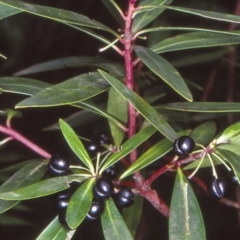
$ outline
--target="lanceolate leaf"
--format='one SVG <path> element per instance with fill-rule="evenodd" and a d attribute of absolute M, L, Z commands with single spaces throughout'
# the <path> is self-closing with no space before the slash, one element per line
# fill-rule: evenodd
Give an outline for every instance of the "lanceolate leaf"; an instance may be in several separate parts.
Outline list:
<path fill-rule="evenodd" d="M 151 5 L 153 6 L 150 10 L 139 13 L 135 16 L 134 17 L 132 27 L 132 32 L 135 33 L 140 30 L 144 27 L 154 19 L 166 9 L 162 8 L 156 8 L 156 6 L 163 5 L 167 5 L 171 3 L 173 1 L 171 0 L 142 0 L 139 2 L 139 6 Z"/>
<path fill-rule="evenodd" d="M 114 88 L 110 88 L 108 98 L 108 113 L 120 121 L 126 124 L 128 119 L 127 102 Z M 114 140 L 114 142 L 117 148 L 119 148 L 125 135 L 125 132 L 116 125 L 115 121 L 112 121 L 110 118 L 109 120 L 109 125 L 111 132 L 111 134 Z"/>
<path fill-rule="evenodd" d="M 20 1 L 2 0 L 0 3 L 18 10 L 30 13 L 35 15 L 54 20 L 60 22 L 64 23 L 68 23 L 83 26 L 85 26 L 102 30 L 107 31 L 111 33 L 117 37 L 119 36 L 118 34 L 106 26 L 101 23 L 94 20 L 92 20 L 85 16 L 77 13 L 61 9 L 31 4 Z"/>
<path fill-rule="evenodd" d="M 170 63 L 160 56 L 148 49 L 140 46 L 135 46 L 134 49 L 137 55 L 146 66 L 169 85 L 172 88 L 179 94 L 189 101 L 193 101 L 192 96 L 185 82 L 177 71 Z"/>
<path fill-rule="evenodd" d="M 93 184 L 95 183 L 95 179 L 93 178 L 83 183 L 78 189 L 72 196 L 68 204 L 66 216 L 69 227 L 73 229 L 77 228 L 81 223 L 83 221 L 89 210 L 92 202 L 93 196 L 92 192 Z"/>
<path fill-rule="evenodd" d="M 40 81 L 32 79 L 16 77 L 1 77 L 0 80 L 0 88 L 1 88 L 3 92 L 8 92 L 21 94 L 26 95 L 33 95 L 42 90 L 52 85 L 49 84 L 41 81 Z"/>
<path fill-rule="evenodd" d="M 88 74 L 83 74 L 70 79 L 63 82 L 47 88 L 39 92 L 31 97 L 24 100 L 18 104 L 17 104 L 16 108 L 33 107 L 45 107 L 72 104 L 81 101 L 85 100 L 101 93 L 109 88 L 109 85 L 101 75 L 97 73 L 90 73 Z"/>
<path fill-rule="evenodd" d="M 63 190 L 69 188 L 69 183 L 73 181 L 77 181 L 79 182 L 84 179 L 86 179 L 84 177 L 74 176 L 66 176 L 62 177 L 58 177 L 52 178 L 45 180 L 29 185 L 25 187 L 10 191 L 1 191 L 0 194 L 0 199 L 11 200 L 22 200 L 36 198 L 46 196 Z"/>
<path fill-rule="evenodd" d="M 194 112 L 240 112 L 240 103 L 222 102 L 195 102 L 191 103 L 185 102 L 179 102 L 175 103 L 172 103 L 158 106 L 155 108 L 159 109 L 164 108 L 162 109 L 167 109 L 179 111 Z"/>
<path fill-rule="evenodd" d="M 178 170 L 175 182 L 171 201 L 169 223 L 169 240 L 202 240 L 206 239 L 205 232 L 204 224 L 199 206 L 195 195 L 189 183 L 183 173 L 179 168 Z"/>
<path fill-rule="evenodd" d="M 53 220 L 41 233 L 37 238 L 36 240 L 49 240 L 47 239 L 56 240 L 64 240 L 68 239 L 70 240 L 72 238 L 68 238 L 68 236 L 73 235 L 75 231 L 75 230 L 68 231 L 64 229 L 62 225 L 59 223 L 58 216 L 57 217 L 53 219 Z"/>
<path fill-rule="evenodd" d="M 159 54 L 160 53 L 172 51 L 182 50 L 187 49 L 194 49 L 198 48 L 209 47 L 220 46 L 225 45 L 240 44 L 240 36 L 236 36 L 232 35 L 218 33 L 204 32 L 190 32 L 192 33 L 187 33 L 175 36 L 164 40 L 151 47 L 151 50 Z"/>
<path fill-rule="evenodd" d="M 42 161 L 38 160 L 40 161 L 32 161 L 21 168 L 6 181 L 0 186 L 0 192 L 5 192 L 10 191 L 21 188 L 39 181 L 45 173 L 47 169 L 46 168 L 46 164 Z M 2 213 L 6 211 L 14 206 L 20 202 L 18 201 L 9 201 L 0 199 L 0 213 Z"/>
<path fill-rule="evenodd" d="M 109 199 L 106 203 L 105 210 L 101 217 L 102 226 L 105 239 L 106 240 L 133 240 L 133 238 L 130 233 L 125 223 L 117 209 L 112 199 Z"/>
<path fill-rule="evenodd" d="M 92 173 L 94 172 L 94 168 L 91 159 L 88 154 L 79 138 L 75 133 L 73 130 L 67 123 L 60 119 L 59 122 L 61 130 L 66 140 L 73 151 L 79 158 L 88 168 L 91 172 Z"/>
<path fill-rule="evenodd" d="M 99 70 L 99 71 L 110 84 L 124 97 L 127 101 L 133 105 L 136 110 L 138 110 L 141 115 L 146 119 L 166 137 L 172 141 L 173 141 L 177 138 L 177 134 L 176 133 L 160 114 L 152 107 L 139 96 L 128 88 L 118 80 L 107 73 Z"/>
<path fill-rule="evenodd" d="M 12 8 L 12 7 L 7 6 L 3 4 L 0 4 L 0 20 L 13 15 L 21 12 L 21 10 Z"/>
<path fill-rule="evenodd" d="M 120 177 L 120 179 L 122 179 L 130 175 L 135 172 L 140 170 L 147 166 L 153 162 L 159 159 L 167 153 L 172 149 L 173 144 L 170 140 L 166 139 L 163 139 L 157 143 L 149 149 L 134 162 Z M 178 134 L 178 136 L 185 135 L 187 135 L 190 131 L 189 129 Z"/>
<path fill-rule="evenodd" d="M 129 139 L 123 144 L 120 151 L 111 155 L 103 165 L 101 169 L 100 174 L 106 169 L 124 157 L 146 140 L 155 132 L 156 132 L 156 130 L 153 126 L 149 125 L 151 126 L 146 127 Z"/>

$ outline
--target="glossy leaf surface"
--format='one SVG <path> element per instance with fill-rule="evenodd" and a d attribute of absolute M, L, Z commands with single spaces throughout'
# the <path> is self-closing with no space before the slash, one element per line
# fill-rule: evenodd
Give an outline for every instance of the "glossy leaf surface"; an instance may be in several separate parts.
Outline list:
<path fill-rule="evenodd" d="M 166 137 L 172 141 L 173 141 L 177 138 L 177 134 L 176 133 L 160 114 L 143 99 L 134 92 L 129 89 L 122 83 L 107 73 L 99 70 L 99 71 L 110 84 L 124 97 L 127 101 L 133 105 L 136 110 L 138 110 L 141 115 L 146 119 L 158 130 Z"/>
<path fill-rule="evenodd" d="M 158 76 L 179 94 L 187 100 L 192 102 L 192 96 L 185 82 L 179 73 L 170 63 L 160 56 L 148 49 L 140 46 L 135 46 L 134 49 L 137 55 L 146 66 L 153 72 Z"/>
<path fill-rule="evenodd" d="M 177 174 L 175 181 L 172 197 L 171 201 L 169 223 L 169 240 L 178 240 L 180 239 L 184 240 L 202 240 L 206 239 L 205 232 L 204 224 L 201 212 L 195 195 L 189 183 L 183 173 L 179 168 Z"/>
<path fill-rule="evenodd" d="M 156 129 L 152 126 L 151 125 L 141 130 L 136 134 L 125 142 L 122 146 L 121 151 L 112 154 L 103 165 L 100 172 L 101 173 L 106 169 L 124 157 L 146 140 L 154 133 L 156 132 Z"/>
<path fill-rule="evenodd" d="M 117 209 L 112 199 L 110 198 L 106 203 L 105 210 L 101 217 L 102 226 L 105 239 L 106 240 L 130 240 L 134 240 L 133 239 L 125 223 Z"/>
<path fill-rule="evenodd" d="M 101 93 L 107 90 L 109 86 L 103 77 L 97 73 L 91 73 L 87 74 L 83 74 L 70 79 L 63 82 L 47 88 L 39 92 L 31 97 L 24 100 L 18 104 L 17 104 L 16 108 L 33 107 L 46 107 L 64 105 L 72 104 L 81 101 L 85 100 Z"/>
<path fill-rule="evenodd" d="M 22 200 L 36 198 L 46 196 L 63 190 L 69 188 L 69 182 L 76 181 L 80 182 L 81 180 L 85 179 L 85 178 L 77 176 L 65 176 L 63 177 L 58 177 L 52 178 L 45 180 L 40 181 L 36 183 L 29 185 L 25 187 L 10 191 L 1 191 L 0 194 L 0 199 L 11 200 Z"/>
<path fill-rule="evenodd" d="M 78 136 L 76 135 L 74 131 L 67 123 L 60 119 L 59 122 L 61 130 L 66 140 L 70 147 L 73 151 L 79 158 L 88 168 L 92 173 L 94 172 L 94 168 L 90 157 L 89 156 L 82 143 Z"/>
<path fill-rule="evenodd" d="M 83 183 L 72 196 L 69 202 L 66 215 L 68 224 L 70 228 L 74 229 L 78 227 L 84 219 L 86 216 L 91 206 L 92 200 L 93 198 L 92 189 L 96 179 L 93 178 Z"/>

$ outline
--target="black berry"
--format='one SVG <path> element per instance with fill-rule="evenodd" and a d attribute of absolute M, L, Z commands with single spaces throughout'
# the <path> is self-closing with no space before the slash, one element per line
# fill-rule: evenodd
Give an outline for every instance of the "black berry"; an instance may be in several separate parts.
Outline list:
<path fill-rule="evenodd" d="M 104 201 L 98 200 L 93 200 L 92 204 L 89 211 L 87 215 L 87 218 L 91 220 L 95 220 L 101 216 L 104 210 L 105 206 L 105 205 Z"/>
<path fill-rule="evenodd" d="M 93 189 L 93 193 L 95 197 L 95 198 L 99 199 L 106 200 L 113 194 L 114 186 L 112 182 L 109 179 L 105 178 L 101 178 L 97 180 L 95 185 Z"/>
<path fill-rule="evenodd" d="M 92 153 L 97 153 L 95 152 L 99 151 L 100 146 L 98 146 L 100 145 L 94 142 L 90 142 L 87 147 L 87 150 Z"/>
<path fill-rule="evenodd" d="M 62 209 L 66 209 L 68 205 L 69 200 L 70 200 L 71 195 L 68 191 L 68 193 L 63 193 L 57 196 L 57 207 L 59 211 Z"/>
<path fill-rule="evenodd" d="M 114 199 L 117 205 L 121 207 L 131 207 L 129 206 L 133 205 L 134 201 L 134 195 L 132 191 L 130 191 L 132 190 L 126 187 L 122 187 L 118 192 L 117 194 L 116 192 Z"/>
<path fill-rule="evenodd" d="M 237 177 L 232 170 L 227 177 L 227 179 L 229 182 L 230 183 L 236 186 L 239 186 L 238 178 Z"/>
<path fill-rule="evenodd" d="M 211 180 L 207 187 L 208 194 L 214 198 L 218 200 L 226 196 L 227 190 L 227 181 L 224 179 L 219 179 L 219 178 L 217 179 L 215 178 Z"/>
<path fill-rule="evenodd" d="M 53 155 L 50 159 L 48 165 L 49 172 L 54 176 L 62 176 L 67 174 L 69 169 L 70 163 L 70 162 L 65 159 L 64 159 L 58 155 Z"/>
<path fill-rule="evenodd" d="M 173 144 L 173 149 L 176 155 L 177 155 L 182 158 L 187 156 L 188 155 L 193 151 L 195 147 L 195 143 L 193 139 L 191 137 L 187 136 L 181 136 L 181 137 L 175 140 Z"/>
<path fill-rule="evenodd" d="M 110 167 L 103 171 L 102 176 L 111 180 L 113 180 L 118 174 L 118 167 L 117 169 L 116 165 L 114 165 L 110 166 Z"/>

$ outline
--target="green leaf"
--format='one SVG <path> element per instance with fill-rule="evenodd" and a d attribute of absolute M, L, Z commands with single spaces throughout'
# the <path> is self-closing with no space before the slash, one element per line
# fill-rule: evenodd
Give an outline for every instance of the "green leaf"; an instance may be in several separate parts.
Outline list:
<path fill-rule="evenodd" d="M 170 140 L 165 138 L 154 145 L 149 149 L 134 162 L 120 177 L 119 179 L 122 179 L 134 173 L 135 172 L 140 170 L 149 165 L 155 161 L 159 159 L 166 154 L 172 149 L 173 145 L 173 144 Z M 191 130 L 186 130 L 179 133 L 178 132 L 178 136 L 185 135 L 187 135 L 190 131 Z"/>
<path fill-rule="evenodd" d="M 66 189 L 69 188 L 69 183 L 73 181 L 77 181 L 79 182 L 85 179 L 85 177 L 75 176 L 65 176 L 63 177 L 57 177 L 45 180 L 29 185 L 25 187 L 10 191 L 0 191 L 0 199 L 9 200 L 20 200 L 31 199 L 46 196 Z"/>
<path fill-rule="evenodd" d="M 85 16 L 77 13 L 61 9 L 37 5 L 33 4 L 25 3 L 21 1 L 1 0 L 0 3 L 12 8 L 15 9 L 46 18 L 63 23 L 73 24 L 103 30 L 111 33 L 117 37 L 119 37 L 119 34 L 109 28 L 98 21 L 92 20 Z"/>
<path fill-rule="evenodd" d="M 88 99 L 105 91 L 109 88 L 109 86 L 103 77 L 98 73 L 83 74 L 70 79 L 63 82 L 47 88 L 39 92 L 31 97 L 24 100 L 18 104 L 17 104 L 16 108 L 33 107 L 45 107 L 71 104 Z"/>
<path fill-rule="evenodd" d="M 162 8 L 157 8 L 157 6 L 162 5 L 167 5 L 171 3 L 173 1 L 171 0 L 141 0 L 138 6 L 138 7 L 148 5 L 152 5 L 152 8 L 149 10 L 139 13 L 135 16 L 134 17 L 132 25 L 132 32 L 135 33 L 143 28 L 154 19 L 159 15 L 166 9 Z"/>
<path fill-rule="evenodd" d="M 91 206 L 92 200 L 93 198 L 92 189 L 95 182 L 95 178 L 91 178 L 91 179 L 82 184 L 72 196 L 68 204 L 66 216 L 69 227 L 73 229 L 77 228 L 85 218 Z"/>
<path fill-rule="evenodd" d="M 222 137 L 221 139 L 217 139 L 217 142 L 215 143 L 220 144 L 215 148 L 219 149 L 222 149 L 230 151 L 238 155 L 239 157 L 240 155 L 240 150 L 239 145 L 240 147 L 240 135 L 237 135 L 237 136 L 229 138 L 226 138 Z"/>
<path fill-rule="evenodd" d="M 141 130 L 136 134 L 125 142 L 122 147 L 121 150 L 121 151 L 112 154 L 103 165 L 101 168 L 100 173 L 100 174 L 106 169 L 117 162 L 118 161 L 122 158 L 124 157 L 146 140 L 154 133 L 156 132 L 156 129 L 151 125 Z"/>
<path fill-rule="evenodd" d="M 127 102 L 114 88 L 110 88 L 108 98 L 108 108 L 107 106 L 108 113 L 121 122 L 125 124 L 127 123 L 128 115 L 128 107 Z M 113 136 L 114 142 L 118 150 L 121 145 L 123 139 L 125 135 L 125 132 L 117 125 L 116 125 L 115 121 L 113 121 L 109 119 L 109 125 L 111 132 L 112 138 Z"/>
<path fill-rule="evenodd" d="M 47 170 L 46 166 L 45 161 L 41 161 L 37 160 L 38 161 L 32 161 L 21 168 L 6 181 L 0 186 L 0 192 L 2 192 L 11 191 L 16 189 L 21 188 L 39 181 L 43 176 Z M 2 213 L 8 210 L 20 202 L 18 201 L 8 201 L 0 199 L 0 213 Z"/>
<path fill-rule="evenodd" d="M 159 54 L 165 52 L 182 50 L 187 49 L 192 49 L 208 47 L 222 46 L 225 45 L 240 44 L 240 36 L 236 36 L 232 35 L 218 33 L 206 32 L 190 32 L 192 33 L 187 33 L 168 38 L 158 43 L 152 47 L 151 46 L 151 50 Z"/>
<path fill-rule="evenodd" d="M 213 140 L 216 133 L 216 124 L 214 122 L 210 121 L 205 123 L 204 123 L 195 128 L 190 134 L 189 136 L 194 139 L 195 142 L 199 144 L 204 145 L 208 144 L 209 142 Z"/>
<path fill-rule="evenodd" d="M 166 137 L 172 141 L 173 141 L 177 138 L 177 134 L 176 133 L 160 114 L 143 99 L 134 92 L 129 89 L 123 84 L 115 78 L 110 75 L 107 73 L 100 70 L 99 71 L 102 75 L 128 102 L 132 104 L 135 109 L 138 110 L 141 115 L 146 119 Z"/>
<path fill-rule="evenodd" d="M 103 69 L 118 77 L 123 77 L 124 75 L 124 70 L 122 65 L 117 63 L 111 62 L 103 58 L 98 57 L 80 56 L 73 56 L 75 57 L 70 57 L 60 58 L 33 65 L 27 68 L 23 69 L 19 71 L 14 74 L 15 76 L 19 76 L 31 74 L 36 73 L 49 71 L 61 69 L 65 69 L 71 67 L 84 67 L 95 66 Z M 0 84 L 1 82 L 1 77 L 0 79 Z M 107 43 L 110 44 L 110 42 Z"/>
<path fill-rule="evenodd" d="M 126 225 L 118 211 L 112 199 L 109 199 L 106 203 L 105 210 L 101 217 L 102 227 L 105 239 L 106 240 L 133 240 L 133 239 Z"/>
<path fill-rule="evenodd" d="M 223 132 L 217 139 L 217 140 L 216 144 L 227 143 L 228 143 L 232 144 L 233 142 L 233 137 L 236 142 L 236 138 L 235 137 L 239 136 L 240 132 L 240 122 L 238 122 L 226 128 Z"/>
<path fill-rule="evenodd" d="M 73 151 L 86 166 L 87 166 L 91 173 L 94 173 L 94 168 L 91 159 L 88 154 L 79 138 L 75 133 L 73 130 L 67 123 L 60 119 L 59 122 L 61 130 L 67 142 Z"/>
<path fill-rule="evenodd" d="M 53 219 L 53 220 L 41 233 L 37 238 L 36 240 L 64 240 L 68 239 L 70 240 L 72 238 L 69 236 L 73 236 L 75 230 L 68 231 L 64 229 L 62 225 L 60 224 L 58 220 L 58 215 L 57 217 Z"/>
<path fill-rule="evenodd" d="M 221 149 L 217 149 L 217 152 L 219 152 L 231 166 L 234 172 L 237 177 L 239 184 L 240 182 L 240 155 L 238 155 L 233 152 L 226 150 Z"/>
<path fill-rule="evenodd" d="M 202 240 L 206 239 L 205 232 L 204 223 L 202 217 L 201 211 L 198 204 L 196 197 L 189 183 L 184 175 L 180 169 L 178 170 L 175 182 L 171 201 L 169 223 L 169 239 L 172 240 L 186 239 L 187 240 Z"/>
<path fill-rule="evenodd" d="M 0 87 L 3 91 L 4 92 L 8 92 L 26 95 L 33 95 L 42 90 L 50 86 L 50 84 L 40 81 L 32 79 L 16 77 L 0 77 Z"/>
<path fill-rule="evenodd" d="M 135 46 L 134 49 L 137 55 L 146 66 L 164 81 L 179 94 L 185 98 L 186 100 L 191 101 L 193 100 L 192 97 L 191 93 L 188 88 L 185 82 L 177 71 L 170 63 L 160 56 L 148 49 L 143 47 L 137 46 Z"/>
<path fill-rule="evenodd" d="M 167 109 L 179 111 L 194 112 L 220 112 L 218 113 L 225 112 L 240 112 L 240 103 L 228 102 L 195 102 L 191 103 L 185 102 L 176 102 L 178 103 L 173 103 L 157 106 L 154 108 L 161 109 Z"/>
<path fill-rule="evenodd" d="M 3 4 L 0 4 L 0 20 L 5 18 L 16 14 L 21 12 L 21 10 L 15 9 L 11 7 L 7 6 Z"/>

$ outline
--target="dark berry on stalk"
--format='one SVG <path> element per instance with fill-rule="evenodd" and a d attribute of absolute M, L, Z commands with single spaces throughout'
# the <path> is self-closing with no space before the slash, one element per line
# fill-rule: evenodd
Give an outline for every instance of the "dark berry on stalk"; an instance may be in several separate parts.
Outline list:
<path fill-rule="evenodd" d="M 126 187 L 122 187 L 115 195 L 114 199 L 117 205 L 121 207 L 129 207 L 133 205 L 134 201 L 134 195 L 131 189 L 130 189 Z"/>
<path fill-rule="evenodd" d="M 111 180 L 113 180 L 116 176 L 117 178 L 118 172 L 118 167 L 117 169 L 116 165 L 113 165 L 111 166 L 105 170 L 103 171 L 102 176 Z"/>
<path fill-rule="evenodd" d="M 97 180 L 95 185 L 93 189 L 93 193 L 95 197 L 95 198 L 99 199 L 106 200 L 113 194 L 114 186 L 111 180 L 110 180 L 106 178 L 101 178 Z"/>
<path fill-rule="evenodd" d="M 93 200 L 92 204 L 89 211 L 87 215 L 87 218 L 91 220 L 95 220 L 101 216 L 104 210 L 105 206 L 105 205 L 104 201 L 98 200 Z"/>
<path fill-rule="evenodd" d="M 181 136 L 181 137 L 175 140 L 173 144 L 173 150 L 176 155 L 182 158 L 187 156 L 188 155 L 194 150 L 195 146 L 195 142 L 191 137 L 187 136 Z"/>
<path fill-rule="evenodd" d="M 69 201 L 71 197 L 71 196 L 70 192 L 66 192 L 68 193 L 63 193 L 58 195 L 57 198 L 57 207 L 59 211 L 62 209 L 66 209 L 68 205 Z"/>
<path fill-rule="evenodd" d="M 69 161 L 63 158 L 58 155 L 53 155 L 50 159 L 48 165 L 48 169 L 51 175 L 56 176 L 63 176 L 68 174 L 70 163 Z"/>
<path fill-rule="evenodd" d="M 207 191 L 209 195 L 213 197 L 213 198 L 218 200 L 226 196 L 227 190 L 228 184 L 227 186 L 227 181 L 225 179 L 217 178 L 213 178 L 210 182 L 207 187 Z"/>

